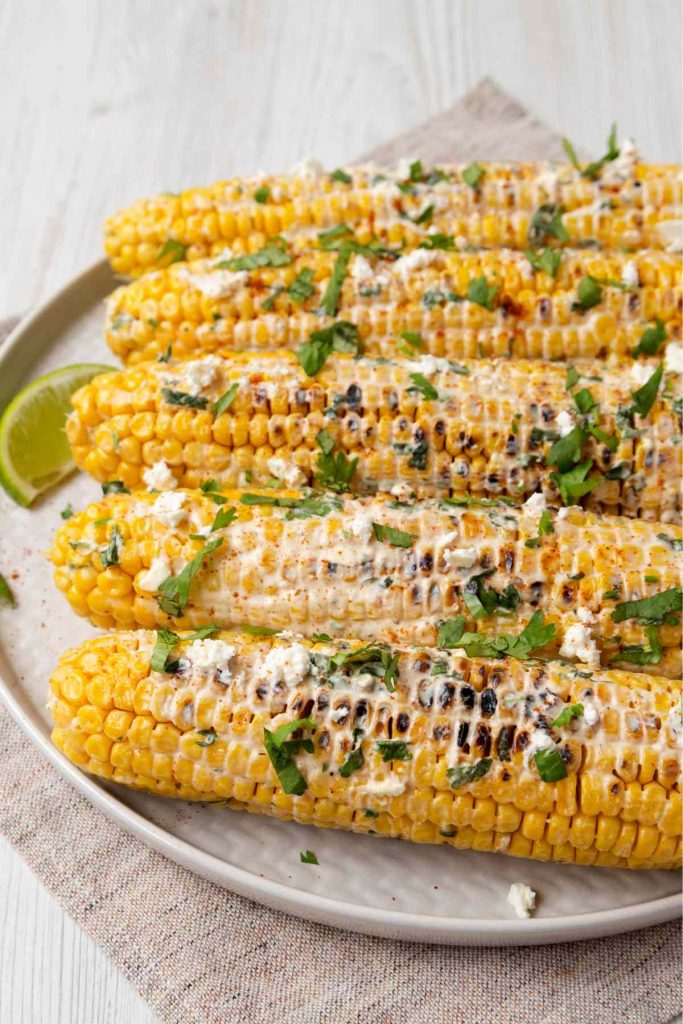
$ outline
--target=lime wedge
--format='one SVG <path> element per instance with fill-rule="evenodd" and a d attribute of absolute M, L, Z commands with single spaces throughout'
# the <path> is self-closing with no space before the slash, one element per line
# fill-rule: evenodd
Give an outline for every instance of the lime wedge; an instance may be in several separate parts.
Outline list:
<path fill-rule="evenodd" d="M 111 371 L 112 367 L 82 363 L 65 367 L 38 378 L 15 396 L 5 410 L 0 420 L 0 482 L 8 494 L 21 505 L 28 506 L 39 495 L 67 475 L 75 467 L 65 432 L 66 417 L 71 410 L 70 397 L 80 387 L 96 375 Z"/>

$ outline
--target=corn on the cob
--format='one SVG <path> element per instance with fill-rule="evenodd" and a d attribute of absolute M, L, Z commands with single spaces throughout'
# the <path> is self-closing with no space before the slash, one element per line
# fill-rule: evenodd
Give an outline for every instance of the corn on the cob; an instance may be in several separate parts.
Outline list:
<path fill-rule="evenodd" d="M 332 355 L 316 377 L 308 377 L 290 351 L 176 363 L 155 363 L 96 377 L 73 396 L 74 411 L 67 421 L 67 434 L 77 465 L 101 482 L 118 479 L 131 490 L 147 484 L 158 489 L 177 484 L 194 488 L 211 476 L 223 486 L 270 483 L 274 476 L 292 485 L 340 480 L 334 460 L 340 458 L 349 472 L 343 478 L 354 491 L 386 490 L 405 482 L 420 495 L 463 493 L 523 497 L 542 487 L 547 497 L 557 500 L 558 486 L 567 505 L 589 490 L 585 502 L 592 509 L 673 521 L 680 515 L 680 374 L 665 374 L 663 390 L 645 417 L 631 412 L 639 382 L 626 370 L 596 362 L 577 363 L 573 393 L 567 385 L 567 367 L 558 363 L 520 360 L 476 361 L 461 365 L 427 356 L 417 360 L 377 361 Z M 555 442 L 569 432 L 570 459 L 558 456 Z M 323 455 L 334 443 L 337 453 Z M 358 460 L 354 470 L 346 455 Z"/>
<path fill-rule="evenodd" d="M 558 358 L 595 357 L 630 354 L 649 325 L 660 319 L 668 341 L 681 340 L 681 300 L 680 257 L 647 249 L 635 255 L 566 250 L 555 275 L 534 268 L 524 253 L 508 251 L 453 252 L 421 249 L 393 261 L 356 253 L 351 257 L 338 299 L 337 317 L 356 324 L 367 354 L 391 357 L 409 346 L 399 336 L 404 332 L 420 333 L 419 351 L 452 358 L 504 356 Z M 107 306 L 106 337 L 111 350 L 129 365 L 151 360 L 171 349 L 176 360 L 232 350 L 295 348 L 328 321 L 321 306 L 338 254 L 320 249 L 288 253 L 289 263 L 275 267 L 260 267 L 248 272 L 226 269 L 221 259 L 177 264 L 148 274 L 112 293 Z M 584 277 L 613 281 L 629 290 L 610 285 L 603 287 L 601 301 L 588 312 L 577 307 L 577 290 Z M 485 305 L 489 291 L 476 302 L 466 299 L 481 278 L 497 291 Z"/>
<path fill-rule="evenodd" d="M 317 491 L 307 496 L 297 492 L 264 490 L 257 492 L 167 492 L 158 496 L 144 493 L 111 495 L 71 518 L 60 528 L 51 551 L 56 583 L 76 611 L 101 628 L 159 627 L 175 622 L 184 628 L 248 623 L 260 627 L 395 641 L 436 643 L 438 624 L 464 615 L 463 625 L 487 635 L 517 633 L 538 609 L 557 630 L 545 643 L 544 653 L 610 665 L 627 649 L 624 661 L 672 677 L 681 676 L 681 529 L 624 518 L 601 518 L 577 508 L 548 512 L 534 499 L 521 508 L 495 502 L 460 505 L 447 501 L 401 502 L 385 496 L 355 500 Z M 165 597 L 164 579 L 181 573 L 208 543 L 216 549 L 204 552 L 200 568 L 178 604 Z M 616 608 L 635 598 L 653 598 L 645 608 L 629 609 L 626 619 Z M 673 606 L 665 616 L 661 606 L 663 593 L 669 593 Z"/>
<path fill-rule="evenodd" d="M 680 686 L 665 680 L 614 671 L 598 671 L 589 679 L 569 666 L 536 662 L 472 660 L 438 650 L 367 648 L 351 662 L 357 644 L 308 643 L 299 639 L 257 640 L 231 632 L 196 641 L 185 636 L 172 651 L 173 665 L 164 664 L 169 647 L 155 648 L 156 633 L 134 632 L 97 637 L 66 653 L 50 679 L 55 745 L 86 773 L 164 797 L 226 801 L 228 806 L 304 823 L 551 861 L 635 868 L 675 868 L 681 864 L 681 799 L 677 746 L 681 732 Z"/>
<path fill-rule="evenodd" d="M 521 248 L 547 237 L 572 243 L 594 243 L 615 248 L 666 247 L 681 245 L 681 176 L 679 167 L 642 165 L 634 161 L 604 170 L 599 181 L 586 180 L 572 167 L 539 163 L 481 166 L 483 173 L 474 187 L 466 182 L 461 165 L 412 173 L 359 167 L 343 172 L 348 182 L 320 171 L 250 179 L 237 179 L 139 201 L 108 219 L 105 226 L 105 249 L 116 272 L 132 276 L 179 259 L 193 260 L 219 254 L 229 245 L 234 253 L 259 251 L 274 235 L 311 241 L 317 230 L 348 224 L 362 242 L 375 238 L 385 244 L 419 244 L 431 232 L 448 233 L 466 245 Z M 563 212 L 564 231 L 556 218 Z"/>

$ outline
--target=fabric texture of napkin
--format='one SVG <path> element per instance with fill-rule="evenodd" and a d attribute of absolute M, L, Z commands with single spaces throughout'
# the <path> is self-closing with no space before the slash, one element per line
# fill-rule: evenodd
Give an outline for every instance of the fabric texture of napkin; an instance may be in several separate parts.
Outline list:
<path fill-rule="evenodd" d="M 601 940 L 521 948 L 460 948 L 378 939 L 307 922 L 263 907 L 212 884 L 169 861 L 113 823 L 70 787 L 33 747 L 4 708 L 0 707 L 0 829 L 63 908 L 103 949 L 165 1024 L 394 1024 L 584 1024 L 666 1024 L 680 1009 L 681 948 L 678 922 Z M 448 160 L 561 158 L 560 139 L 489 81 L 484 81 L 452 108 L 362 157 L 384 163 L 415 154 L 428 163 Z"/>

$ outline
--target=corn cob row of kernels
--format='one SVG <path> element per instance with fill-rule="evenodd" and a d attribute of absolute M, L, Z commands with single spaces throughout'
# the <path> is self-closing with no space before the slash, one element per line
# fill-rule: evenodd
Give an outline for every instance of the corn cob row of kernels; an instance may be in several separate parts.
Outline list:
<path fill-rule="evenodd" d="M 127 488 L 179 486 L 196 487 L 211 476 L 222 486 L 238 486 L 248 480 L 259 486 L 277 479 L 296 486 L 321 480 L 321 435 L 342 456 L 358 460 L 347 487 L 365 494 L 404 483 L 421 496 L 470 493 L 521 498 L 541 489 L 549 499 L 560 500 L 550 454 L 555 442 L 587 418 L 579 414 L 562 363 L 523 360 L 475 361 L 463 365 L 427 356 L 417 360 L 379 361 L 332 355 L 316 377 L 307 377 L 291 351 L 184 362 L 154 363 L 96 377 L 72 396 L 74 410 L 67 422 L 67 434 L 77 465 L 99 481 L 120 480 Z M 680 517 L 680 375 L 668 374 L 647 416 L 623 416 L 642 380 L 620 366 L 578 362 L 579 388 L 587 387 L 594 403 L 591 423 L 598 417 L 602 438 L 589 436 L 574 461 L 589 460 L 600 481 L 583 501 L 593 509 L 671 522 Z M 230 405 L 217 416 L 215 403 L 226 394 Z"/>
<path fill-rule="evenodd" d="M 546 531 L 539 539 L 540 512 L 533 502 L 520 508 L 499 503 L 459 506 L 447 501 L 398 502 L 387 495 L 355 500 L 315 491 L 313 499 L 295 491 L 226 492 L 223 496 L 193 492 L 113 494 L 69 519 L 59 530 L 51 552 L 56 583 L 76 612 L 102 628 L 202 627 L 212 623 L 293 629 L 310 636 L 317 633 L 394 641 L 436 643 L 438 623 L 464 614 L 468 628 L 490 635 L 519 632 L 537 609 L 556 627 L 556 635 L 545 647 L 546 654 L 612 664 L 625 646 L 647 644 L 647 629 L 639 619 L 613 620 L 616 606 L 633 599 L 651 597 L 681 586 L 681 528 L 651 525 L 640 520 L 597 517 L 578 508 L 548 512 Z M 204 559 L 180 614 L 169 614 L 158 589 L 165 578 L 179 574 L 210 539 L 221 544 Z M 681 624 L 663 623 L 657 630 L 663 656 L 646 669 L 674 677 L 681 676 Z M 476 604 L 481 587 L 506 596 L 487 610 Z M 229 508 L 230 525 L 210 531 L 217 515 L 225 517 Z M 114 534 L 119 539 L 115 563 L 106 557 Z M 572 650 L 572 637 L 581 639 L 581 650 Z"/>
<path fill-rule="evenodd" d="M 551 213 L 566 210 L 564 222 L 571 244 L 591 242 L 614 248 L 666 248 L 680 243 L 681 179 L 679 167 L 639 165 L 634 161 L 615 175 L 607 173 L 598 181 L 585 180 L 572 168 L 543 164 L 487 165 L 477 188 L 463 181 L 463 166 L 442 167 L 438 182 L 428 172 L 421 181 L 406 180 L 400 172 L 361 168 L 349 170 L 350 184 L 324 174 L 293 174 L 261 179 L 239 179 L 142 200 L 109 218 L 105 226 L 105 249 L 116 272 L 132 276 L 179 259 L 193 260 L 216 255 L 228 246 L 236 253 L 258 251 L 274 236 L 309 238 L 315 231 L 347 223 L 362 242 L 374 237 L 385 244 L 418 244 L 431 230 L 452 235 L 473 246 L 524 248 L 531 241 L 544 240 L 534 229 L 540 207 Z"/>
<path fill-rule="evenodd" d="M 470 660 L 441 650 L 394 649 L 393 693 L 363 665 L 334 663 L 358 648 L 355 642 L 311 644 L 295 638 L 256 640 L 233 632 L 177 644 L 169 670 L 150 665 L 157 635 L 138 631 L 99 637 L 65 653 L 51 679 L 54 742 L 77 766 L 101 778 L 158 795 L 194 800 L 222 800 L 233 806 L 305 823 L 553 861 L 637 868 L 671 868 L 680 865 L 681 803 L 677 744 L 680 738 L 680 686 L 665 680 L 602 670 L 588 680 L 569 666 L 536 662 Z M 279 727 L 303 720 L 302 728 L 288 737 L 302 740 L 273 754 Z M 578 715 L 560 727 L 552 724 L 567 707 L 581 708 Z M 539 750 L 558 768 L 552 779 Z"/>
<path fill-rule="evenodd" d="M 391 357 L 408 346 L 399 336 L 404 332 L 418 332 L 422 340 L 420 351 L 453 358 L 507 356 L 568 359 L 630 354 L 649 325 L 661 320 L 669 342 L 681 339 L 680 259 L 671 254 L 646 250 L 634 255 L 566 250 L 556 276 L 533 268 L 525 254 L 509 250 L 454 252 L 424 249 L 393 260 L 352 254 L 340 294 L 336 317 L 356 324 L 367 354 Z M 320 308 L 338 253 L 319 249 L 291 253 L 288 265 L 243 271 L 227 270 L 222 260 L 174 264 L 117 289 L 107 302 L 106 337 L 111 350 L 127 364 L 154 360 L 171 348 L 176 360 L 233 350 L 295 348 L 316 330 L 330 322 Z M 624 289 L 605 285 L 600 303 L 588 311 L 577 308 L 577 288 L 586 276 L 623 284 Z M 466 299 L 471 286 L 481 277 L 497 290 L 490 307 Z M 296 287 L 303 274 L 309 280 L 303 297 Z"/>

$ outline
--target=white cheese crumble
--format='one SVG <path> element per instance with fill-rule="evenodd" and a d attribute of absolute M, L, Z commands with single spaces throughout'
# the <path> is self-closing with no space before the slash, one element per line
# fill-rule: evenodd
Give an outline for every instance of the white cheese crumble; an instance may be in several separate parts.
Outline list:
<path fill-rule="evenodd" d="M 580 622 L 585 625 L 589 625 L 595 622 L 595 617 L 591 611 L 585 608 L 577 608 L 576 615 Z"/>
<path fill-rule="evenodd" d="M 531 917 L 531 913 L 535 908 L 536 896 L 536 892 L 524 883 L 519 882 L 511 884 L 506 899 L 515 912 L 518 917 L 523 919 Z"/>
<path fill-rule="evenodd" d="M 446 565 L 448 569 L 465 568 L 471 568 L 474 564 L 476 560 L 476 552 L 462 548 L 456 548 L 443 551 L 444 559 Z"/>
<path fill-rule="evenodd" d="M 590 628 L 582 623 L 576 623 L 569 626 L 564 636 L 559 653 L 561 657 L 574 658 L 594 669 L 600 666 L 600 653 Z"/>
<path fill-rule="evenodd" d="M 541 513 L 547 509 L 545 496 L 541 493 L 534 493 L 526 500 L 522 506 L 524 513 L 540 520 Z"/>
<path fill-rule="evenodd" d="M 363 792 L 368 795 L 392 797 L 400 795 L 405 791 L 405 783 L 395 777 L 390 776 L 379 780 L 369 780 L 363 787 Z"/>
<path fill-rule="evenodd" d="M 394 272 L 404 275 L 412 273 L 413 271 L 425 268 L 433 264 L 438 257 L 438 251 L 419 248 L 418 247 L 395 261 L 392 268 Z"/>
<path fill-rule="evenodd" d="M 630 377 L 637 383 L 639 387 L 645 384 L 652 374 L 652 368 L 645 363 L 633 362 L 630 368 Z"/>
<path fill-rule="evenodd" d="M 172 574 L 171 565 L 166 557 L 155 557 L 152 561 L 150 567 L 138 576 L 137 583 L 140 589 L 146 592 L 153 593 L 157 591 L 162 582 Z"/>
<path fill-rule="evenodd" d="M 585 725 L 591 727 L 599 722 L 600 716 L 598 709 L 592 704 L 588 703 L 584 703 L 584 709 L 583 716 Z"/>
<path fill-rule="evenodd" d="M 236 653 L 236 648 L 221 639 L 195 639 L 189 646 L 184 649 L 181 660 L 181 664 L 186 663 L 190 665 L 192 669 L 198 672 L 209 674 L 220 672 L 224 678 L 229 669 L 229 663 Z"/>
<path fill-rule="evenodd" d="M 556 420 L 556 424 L 561 436 L 566 436 L 574 429 L 575 423 L 572 414 L 566 410 L 561 410 L 557 416 Z"/>
<path fill-rule="evenodd" d="M 351 278 L 355 280 L 366 280 L 373 277 L 373 268 L 367 259 L 361 254 L 356 254 L 351 264 L 350 273 Z"/>
<path fill-rule="evenodd" d="M 291 173 L 296 176 L 311 178 L 316 178 L 325 174 L 325 170 L 324 165 L 317 159 L 310 157 L 306 157 L 293 168 Z"/>
<path fill-rule="evenodd" d="M 393 496 L 399 500 L 406 501 L 414 496 L 414 492 L 412 486 L 406 483 L 398 483 L 391 487 L 390 492 Z"/>
<path fill-rule="evenodd" d="M 286 647 L 275 647 L 268 652 L 261 666 L 264 675 L 272 684 L 283 683 L 293 686 L 298 684 L 307 676 L 310 666 L 310 656 L 306 647 L 299 643 L 294 643 Z"/>
<path fill-rule="evenodd" d="M 148 490 L 153 491 L 162 491 L 176 488 L 178 484 L 176 479 L 167 463 L 163 460 L 159 460 L 143 471 L 142 476 L 143 481 L 146 485 Z"/>
<path fill-rule="evenodd" d="M 179 367 L 180 373 L 179 381 L 181 389 L 195 396 L 199 394 L 202 390 L 212 384 L 216 377 L 218 370 L 221 365 L 221 360 L 215 356 L 209 356 L 202 360 L 194 360 L 183 364 Z"/>
<path fill-rule="evenodd" d="M 657 230 L 663 241 L 667 243 L 666 247 L 666 251 L 673 253 L 678 253 L 683 252 L 683 221 L 679 220 L 661 221 L 657 226 Z"/>
<path fill-rule="evenodd" d="M 639 287 L 640 283 L 639 274 L 635 261 L 629 261 L 625 263 L 622 272 L 622 283 L 628 287 L 631 288 Z"/>
<path fill-rule="evenodd" d="M 399 181 L 404 181 L 410 178 L 411 165 L 417 161 L 418 157 L 412 156 L 414 157 L 404 157 L 400 158 L 396 166 L 395 173 Z"/>
<path fill-rule="evenodd" d="M 184 506 L 186 498 L 184 493 L 171 490 L 162 492 L 152 505 L 150 509 L 150 513 L 160 520 L 165 525 L 174 529 L 187 515 L 187 510 Z"/>
<path fill-rule="evenodd" d="M 283 482 L 289 487 L 295 488 L 301 486 L 306 483 L 306 478 L 298 466 L 287 463 L 284 459 L 275 456 L 270 458 L 267 463 L 268 470 L 274 477 Z"/>
<path fill-rule="evenodd" d="M 670 373 L 683 374 L 683 345 L 677 342 L 671 342 L 667 344 L 665 351 L 665 371 Z"/>
<path fill-rule="evenodd" d="M 436 357 L 428 354 L 423 356 L 418 360 L 410 362 L 410 371 L 420 373 L 426 376 L 432 376 L 437 373 L 442 372 L 447 372 L 451 370 L 450 364 L 447 359 Z"/>
<path fill-rule="evenodd" d="M 373 536 L 372 522 L 373 522 L 371 514 L 367 513 L 358 513 L 348 524 L 349 531 L 354 537 L 363 542 L 367 542 L 371 540 Z"/>

